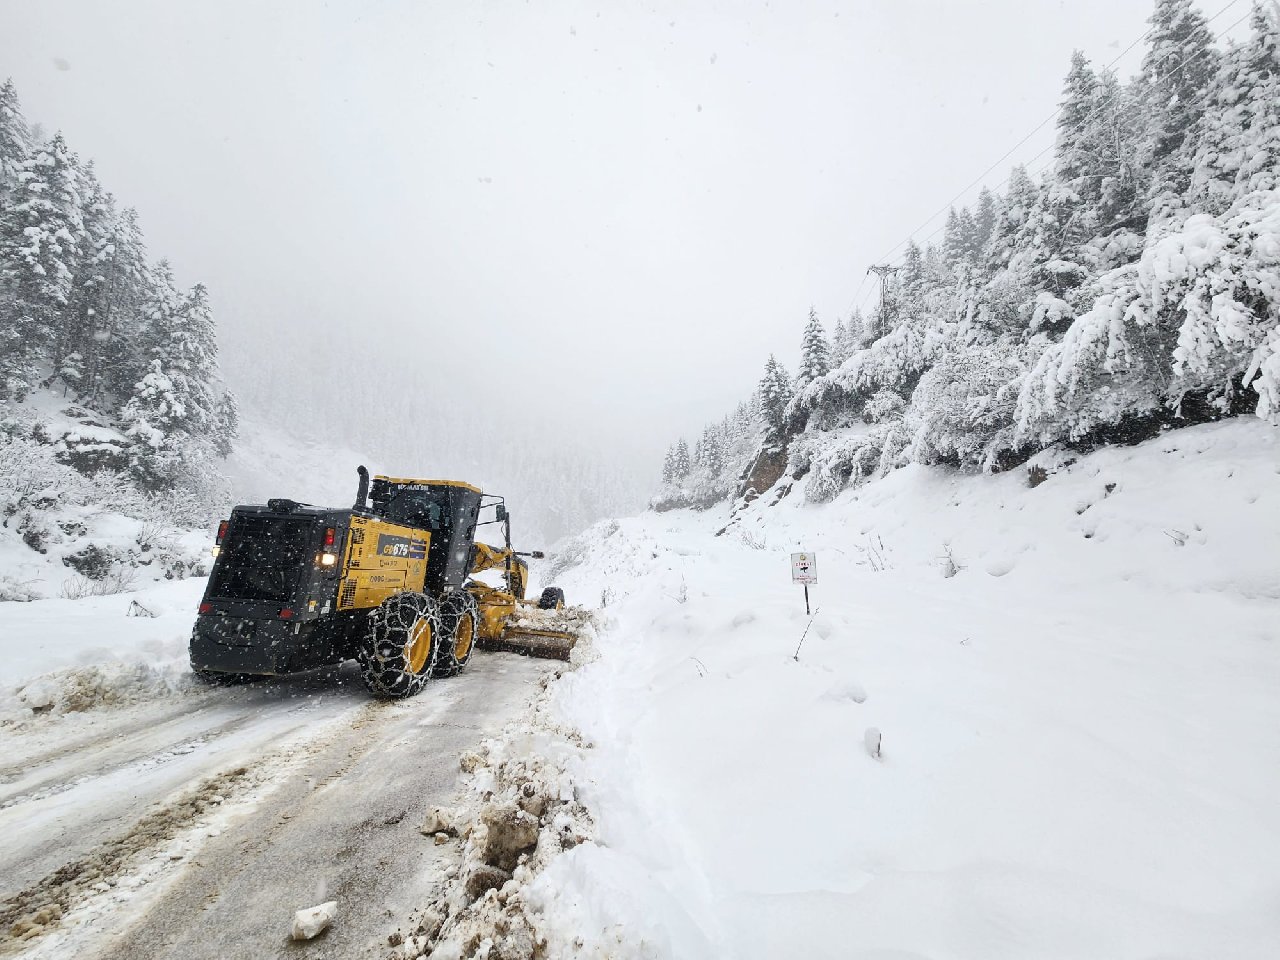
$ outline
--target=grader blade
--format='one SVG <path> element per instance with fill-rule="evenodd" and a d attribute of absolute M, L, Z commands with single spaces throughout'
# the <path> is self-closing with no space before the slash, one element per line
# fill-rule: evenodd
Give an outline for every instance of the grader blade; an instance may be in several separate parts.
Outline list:
<path fill-rule="evenodd" d="M 519 626 L 513 626 L 505 629 L 499 638 L 481 643 L 483 649 L 512 652 L 527 656 L 568 661 L 577 640 L 576 635 L 570 632 Z"/>
<path fill-rule="evenodd" d="M 542 608 L 529 601 L 519 601 L 514 605 L 515 609 L 502 622 L 501 629 L 480 642 L 485 649 L 515 652 L 523 655 L 568 661 L 579 639 L 591 631 L 595 622 L 592 612 L 579 607 Z"/>

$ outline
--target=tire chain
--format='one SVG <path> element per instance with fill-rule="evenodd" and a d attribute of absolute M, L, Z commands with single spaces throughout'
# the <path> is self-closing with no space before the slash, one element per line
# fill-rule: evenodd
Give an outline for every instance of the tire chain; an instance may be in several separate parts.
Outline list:
<path fill-rule="evenodd" d="M 475 649 L 475 642 L 479 627 L 479 606 L 474 596 L 468 591 L 462 590 L 449 594 L 441 607 L 441 619 L 446 635 L 442 634 L 444 638 L 437 661 L 437 675 L 444 677 L 453 676 L 462 671 L 465 667 Z M 453 656 L 457 629 L 463 617 L 468 613 L 471 615 L 473 636 L 471 645 L 465 658 L 459 661 Z"/>
<path fill-rule="evenodd" d="M 362 679 L 369 691 L 382 696 L 401 698 L 411 696 L 419 692 L 433 674 L 441 646 L 442 626 L 439 607 L 429 596 L 415 593 L 402 593 L 387 599 L 369 615 L 359 658 Z M 426 619 L 431 631 L 432 643 L 427 662 L 418 674 L 411 673 L 407 649 L 414 627 L 422 619 Z"/>

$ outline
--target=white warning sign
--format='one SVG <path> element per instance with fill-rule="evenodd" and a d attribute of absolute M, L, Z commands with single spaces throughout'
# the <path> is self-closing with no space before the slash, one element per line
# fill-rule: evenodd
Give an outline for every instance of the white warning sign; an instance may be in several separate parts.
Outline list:
<path fill-rule="evenodd" d="M 794 583 L 811 584 L 817 584 L 816 553 L 791 553 L 791 561 L 792 579 Z"/>

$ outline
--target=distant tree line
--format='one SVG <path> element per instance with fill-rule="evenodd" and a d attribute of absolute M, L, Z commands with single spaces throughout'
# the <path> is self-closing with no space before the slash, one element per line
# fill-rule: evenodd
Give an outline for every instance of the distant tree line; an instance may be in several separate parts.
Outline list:
<path fill-rule="evenodd" d="M 999 192 L 983 189 L 973 209 L 952 208 L 937 243 L 910 242 L 886 274 L 875 308 L 837 321 L 829 338 L 812 310 L 802 333 L 800 368 L 794 378 L 771 356 L 752 399 L 761 442 L 753 456 L 723 467 L 736 475 L 719 479 L 725 489 L 809 474 L 807 497 L 828 500 L 849 484 L 914 461 L 991 470 L 1009 469 L 1055 443 L 1077 447 L 1138 440 L 1170 427 L 1246 413 L 1274 419 L 1280 414 L 1280 16 L 1274 3 L 1254 3 L 1248 39 L 1219 48 L 1204 16 L 1187 0 L 1156 0 L 1141 71 L 1127 83 L 1075 52 L 1065 79 L 1052 164 L 1036 175 L 1016 166 Z M 683 478 L 668 453 L 663 500 L 680 502 Z"/>
<path fill-rule="evenodd" d="M 78 452 L 75 438 L 60 438 L 72 463 L 126 473 L 143 489 L 168 489 L 198 460 L 228 453 L 237 427 L 236 401 L 222 385 L 208 292 L 202 285 L 179 291 L 167 261 L 150 262 L 135 210 L 122 209 L 99 181 L 92 161 L 84 162 L 71 151 L 60 133 L 47 138 L 25 120 L 13 82 L 0 85 L 0 408 L 11 434 L 17 428 L 11 416 L 23 403 L 29 408 L 43 393 L 68 398 L 83 421 L 104 429 L 81 431 Z"/>

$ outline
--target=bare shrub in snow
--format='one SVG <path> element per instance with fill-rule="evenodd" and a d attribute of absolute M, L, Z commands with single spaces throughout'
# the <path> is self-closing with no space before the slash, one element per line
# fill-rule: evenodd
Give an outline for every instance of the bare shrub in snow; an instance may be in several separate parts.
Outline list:
<path fill-rule="evenodd" d="M 619 523 L 615 520 L 610 519 L 596 522 L 581 533 L 561 541 L 550 554 L 546 563 L 544 576 L 545 582 L 550 583 L 561 577 L 564 573 L 586 561 L 590 550 L 619 530 Z"/>
<path fill-rule="evenodd" d="M 64 555 L 62 559 L 63 564 L 71 568 L 87 579 L 93 581 L 101 581 L 106 579 L 120 561 L 120 557 L 112 550 L 95 543 L 91 543 L 77 551 Z"/>
<path fill-rule="evenodd" d="M 952 578 L 965 569 L 964 565 L 959 562 L 955 557 L 952 548 L 950 544 L 944 543 L 942 547 L 942 554 L 938 560 L 941 571 L 944 578 Z"/>
<path fill-rule="evenodd" d="M 59 595 L 64 599 L 83 599 L 87 597 L 111 596 L 126 592 L 133 588 L 137 578 L 136 571 L 128 566 L 117 565 L 104 575 L 93 580 L 81 574 L 63 582 Z"/>
<path fill-rule="evenodd" d="M 62 599 L 77 600 L 99 595 L 96 582 L 81 575 L 64 581 L 58 594 Z"/>
<path fill-rule="evenodd" d="M 167 525 L 156 519 L 145 519 L 142 523 L 134 539 L 143 552 L 150 552 L 153 548 L 172 542 L 167 534 Z"/>
<path fill-rule="evenodd" d="M 861 566 L 867 566 L 874 572 L 881 572 L 891 567 L 888 557 L 889 552 L 880 535 L 864 535 L 862 541 L 853 545 L 859 553 L 861 558 L 856 562 Z"/>

